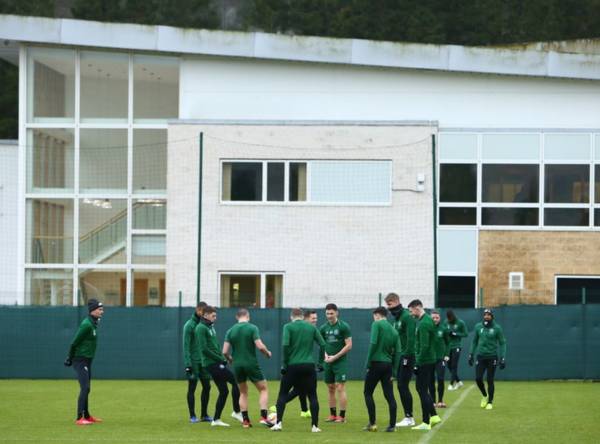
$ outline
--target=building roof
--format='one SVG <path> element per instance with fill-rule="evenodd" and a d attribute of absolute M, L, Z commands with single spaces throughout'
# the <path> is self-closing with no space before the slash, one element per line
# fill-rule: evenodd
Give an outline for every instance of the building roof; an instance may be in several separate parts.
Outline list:
<path fill-rule="evenodd" d="M 575 51 L 576 45 L 553 45 L 549 42 L 489 47 L 473 47 L 453 45 L 420 44 L 303 36 L 294 36 L 256 32 L 241 32 L 187 29 L 164 26 L 156 26 L 8 15 L 0 15 L 0 38 L 10 42 L 4 44 L 9 47 L 11 41 L 117 49 L 175 53 L 185 55 L 206 55 L 255 59 L 326 63 L 381 67 L 546 77 L 600 80 L 600 63 L 599 44 L 588 45 L 596 51 Z"/>

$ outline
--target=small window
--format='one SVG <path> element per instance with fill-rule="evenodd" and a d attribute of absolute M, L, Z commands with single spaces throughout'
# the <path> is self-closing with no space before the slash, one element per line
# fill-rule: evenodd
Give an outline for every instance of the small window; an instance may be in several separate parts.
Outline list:
<path fill-rule="evenodd" d="M 539 212 L 537 208 L 482 208 L 482 225 L 501 226 L 534 226 L 539 224 Z"/>
<path fill-rule="evenodd" d="M 477 165 L 473 164 L 444 164 L 440 166 L 440 202 L 476 202 L 477 190 Z"/>
<path fill-rule="evenodd" d="M 438 276 L 438 307 L 443 308 L 475 308 L 475 295 L 476 291 L 475 284 L 475 277 L 471 276 Z"/>
<path fill-rule="evenodd" d="M 482 202 L 508 203 L 537 203 L 539 200 L 539 166 L 526 164 L 484 164 L 482 172 Z"/>
<path fill-rule="evenodd" d="M 283 274 L 255 273 L 257 274 L 221 274 L 220 280 L 221 288 L 221 307 L 272 308 L 281 307 L 283 298 Z M 263 290 L 261 284 L 263 278 L 265 283 L 264 288 L 264 294 L 260 292 Z"/>
<path fill-rule="evenodd" d="M 222 199 L 225 201 L 262 201 L 262 168 L 263 166 L 261 162 L 224 162 L 223 167 L 222 192 Z"/>
<path fill-rule="evenodd" d="M 307 201 L 307 163 L 303 162 L 291 162 L 289 166 L 289 201 Z"/>
<path fill-rule="evenodd" d="M 467 208 L 445 207 L 441 207 L 440 210 L 440 225 L 476 225 L 476 208 Z"/>
<path fill-rule="evenodd" d="M 586 208 L 546 208 L 544 211 L 544 226 L 589 226 L 589 210 Z"/>
<path fill-rule="evenodd" d="M 509 290 L 523 290 L 524 288 L 524 273 L 522 272 L 510 272 L 509 275 Z"/>
<path fill-rule="evenodd" d="M 267 165 L 267 201 L 284 201 L 284 190 L 285 164 L 282 162 L 269 162 Z"/>
<path fill-rule="evenodd" d="M 589 165 L 545 165 L 545 203 L 589 203 L 589 179 L 590 169 Z"/>

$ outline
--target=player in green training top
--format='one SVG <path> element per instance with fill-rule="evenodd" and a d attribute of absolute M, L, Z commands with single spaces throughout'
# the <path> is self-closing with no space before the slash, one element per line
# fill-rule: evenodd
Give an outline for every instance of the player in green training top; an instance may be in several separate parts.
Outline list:
<path fill-rule="evenodd" d="M 448 389 L 450 391 L 456 390 L 462 387 L 463 383 L 458 374 L 458 369 L 462 345 L 462 338 L 468 337 L 468 331 L 465 323 L 455 315 L 454 310 L 449 310 L 445 313 L 447 317 L 446 326 L 448 330 L 450 339 L 450 353 L 449 368 L 451 375 L 451 380 Z"/>
<path fill-rule="evenodd" d="M 430 382 L 430 394 L 433 400 L 436 408 L 445 408 L 446 406 L 443 400 L 444 393 L 445 375 L 446 366 L 449 359 L 449 337 L 447 328 L 441 321 L 441 317 L 439 311 L 434 310 L 430 313 L 435 326 L 435 337 L 434 346 L 436 357 L 435 370 Z M 435 383 L 437 378 L 437 403 L 435 403 L 436 397 Z"/>
<path fill-rule="evenodd" d="M 210 375 L 206 369 L 201 366 L 201 351 L 196 340 L 195 334 L 195 330 L 202 317 L 204 308 L 208 306 L 205 302 L 199 302 L 191 318 L 184 324 L 183 331 L 183 344 L 184 366 L 188 379 L 187 401 L 190 418 L 190 423 L 205 422 L 212 422 L 212 418 L 208 415 L 207 411 L 210 393 Z M 201 419 L 197 418 L 195 411 L 195 393 L 198 382 L 199 379 L 202 385 L 201 400 Z"/>
<path fill-rule="evenodd" d="M 90 425 L 96 423 L 102 422 L 101 419 L 94 417 L 89 413 L 88 400 L 91 384 L 91 380 L 92 376 L 91 372 L 92 362 L 95 355 L 97 342 L 97 326 L 104 312 L 103 303 L 91 298 L 88 302 L 88 311 L 89 315 L 82 321 L 78 330 L 71 344 L 68 355 L 64 363 L 65 366 L 73 366 L 76 373 L 80 387 L 80 391 L 77 406 L 77 425 Z"/>
<path fill-rule="evenodd" d="M 413 430 L 431 430 L 431 427 L 441 422 L 441 418 L 437 414 L 431 397 L 429 393 L 430 381 L 432 377 L 436 360 L 435 347 L 434 349 L 435 337 L 435 327 L 433 321 L 430 316 L 426 313 L 420 300 L 416 299 L 410 302 L 408 306 L 411 314 L 418 322 L 415 337 L 416 388 L 420 398 L 422 411 L 423 420 L 422 424 L 412 427 Z"/>
<path fill-rule="evenodd" d="M 250 322 L 250 315 L 247 309 L 242 308 L 237 311 L 236 318 L 238 322 L 227 331 L 223 347 L 223 354 L 233 365 L 234 374 L 240 390 L 240 396 L 239 403 L 243 418 L 243 428 L 251 427 L 248 411 L 248 389 L 247 380 L 251 381 L 259 391 L 259 402 L 261 416 L 260 423 L 268 426 L 272 426 L 267 419 L 268 389 L 264 375 L 259 365 L 256 355 L 256 348 L 269 359 L 271 357 L 271 353 L 261 340 L 258 327 Z"/>
<path fill-rule="evenodd" d="M 345 383 L 347 378 L 347 353 L 352 349 L 352 340 L 350 326 L 345 322 L 339 319 L 339 311 L 336 304 L 331 303 L 326 305 L 325 309 L 327 321 L 320 328 L 320 333 L 325 342 L 325 352 L 329 356 L 324 361 L 324 380 L 328 387 L 330 415 L 326 422 L 344 423 L 347 405 L 347 396 L 345 387 Z M 336 391 L 339 397 L 340 413 L 337 417 L 336 406 Z"/>
<path fill-rule="evenodd" d="M 491 309 L 484 309 L 483 322 L 476 324 L 468 361 L 469 365 L 473 366 L 473 355 L 476 354 L 476 382 L 483 396 L 481 403 L 481 407 L 491 411 L 495 390 L 494 381 L 496 366 L 505 369 L 506 340 L 501 326 L 494 321 L 494 316 Z M 483 375 L 487 372 L 488 391 L 486 391 L 483 381 Z"/>

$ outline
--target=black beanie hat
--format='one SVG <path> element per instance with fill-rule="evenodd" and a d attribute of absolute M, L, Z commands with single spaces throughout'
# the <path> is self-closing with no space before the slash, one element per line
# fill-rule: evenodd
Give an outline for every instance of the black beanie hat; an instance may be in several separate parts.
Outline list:
<path fill-rule="evenodd" d="M 96 299 L 90 299 L 88 302 L 88 312 L 90 313 L 96 309 L 103 306 L 102 302 L 101 302 Z"/>

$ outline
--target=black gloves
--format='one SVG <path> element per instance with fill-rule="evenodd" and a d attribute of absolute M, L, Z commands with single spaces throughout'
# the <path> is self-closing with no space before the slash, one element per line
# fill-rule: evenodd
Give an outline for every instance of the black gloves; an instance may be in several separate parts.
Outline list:
<path fill-rule="evenodd" d="M 64 362 L 64 366 L 68 367 L 72 366 L 72 359 L 69 357 L 67 357 Z"/>
<path fill-rule="evenodd" d="M 468 361 L 468 365 L 472 367 L 474 363 L 473 355 L 471 354 L 469 354 Z"/>
<path fill-rule="evenodd" d="M 281 375 L 285 375 L 287 372 L 287 368 L 282 367 L 280 370 Z"/>
<path fill-rule="evenodd" d="M 501 370 L 505 369 L 506 366 L 505 359 L 503 358 L 500 360 L 499 367 Z"/>
<path fill-rule="evenodd" d="M 192 367 L 191 366 L 187 366 L 186 368 L 185 366 L 185 372 L 189 375 L 191 375 L 193 371 Z"/>
<path fill-rule="evenodd" d="M 418 375 L 419 370 L 418 366 L 414 366 L 413 371 L 415 375 Z"/>
<path fill-rule="evenodd" d="M 319 373 L 323 371 L 324 369 L 322 365 L 321 364 L 317 364 L 316 367 L 316 371 Z"/>

